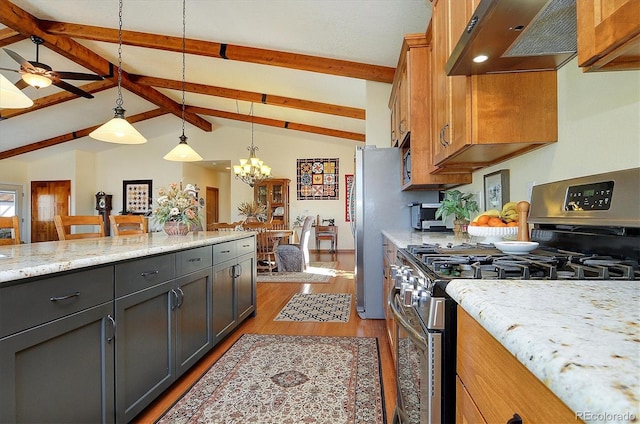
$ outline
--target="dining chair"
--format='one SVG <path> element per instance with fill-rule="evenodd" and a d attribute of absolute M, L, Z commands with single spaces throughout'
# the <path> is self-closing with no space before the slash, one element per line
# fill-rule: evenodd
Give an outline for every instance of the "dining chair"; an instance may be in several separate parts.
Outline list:
<path fill-rule="evenodd" d="M 300 244 L 282 244 L 277 247 L 276 252 L 276 263 L 277 261 L 279 271 L 305 271 L 309 265 L 309 242 L 311 230 L 314 219 L 312 216 L 307 216 L 304 221 L 300 236 Z"/>
<path fill-rule="evenodd" d="M 258 229 L 256 250 L 257 256 L 257 265 L 256 267 L 258 271 L 268 271 L 270 275 L 278 268 L 276 257 L 276 250 L 280 240 L 279 236 L 269 231 L 269 229 L 264 228 Z"/>
<path fill-rule="evenodd" d="M 148 224 L 146 219 L 141 215 L 110 215 L 109 217 L 112 231 L 114 236 L 130 235 L 137 234 L 146 234 L 148 231 Z"/>
<path fill-rule="evenodd" d="M 242 224 L 241 220 L 236 222 L 228 223 L 224 222 L 207 224 L 207 231 L 234 231 L 238 226 Z"/>
<path fill-rule="evenodd" d="M 8 233 L 12 237 L 4 238 L 0 238 L 0 245 L 8 245 L 21 244 L 20 239 L 19 218 L 16 216 L 12 216 L 10 217 L 0 217 L 0 231 Z"/>
<path fill-rule="evenodd" d="M 104 223 L 102 217 L 98 215 L 84 216 L 67 216 L 55 215 L 54 220 L 59 240 L 69 240 L 89 238 L 97 238 L 105 236 L 104 227 Z M 72 233 L 72 230 L 77 230 L 77 227 L 82 227 L 90 226 L 93 227 L 94 232 L 76 232 Z"/>
<path fill-rule="evenodd" d="M 273 225 L 271 222 L 244 222 L 243 221 L 242 226 L 245 230 L 269 229 L 271 229 Z"/>

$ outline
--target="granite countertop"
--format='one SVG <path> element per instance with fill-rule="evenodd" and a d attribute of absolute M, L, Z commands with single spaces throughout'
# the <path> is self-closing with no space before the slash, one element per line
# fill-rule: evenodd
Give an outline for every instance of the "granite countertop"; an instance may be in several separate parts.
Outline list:
<path fill-rule="evenodd" d="M 249 232 L 230 232 L 203 231 L 192 232 L 185 236 L 168 236 L 164 233 L 157 232 L 140 235 L 46 242 L 17 245 L 0 246 L 0 283 L 92 266 L 100 265 L 129 259 L 219 243 L 245 237 L 255 233 Z"/>
<path fill-rule="evenodd" d="M 448 283 L 446 291 L 452 298 L 585 422 L 601 423 L 606 422 L 627 423 L 640 421 L 640 285 L 639 281 L 553 280 L 476 280 L 458 279 Z M 399 247 L 422 243 L 459 244 L 452 234 L 407 232 L 382 232 Z"/>

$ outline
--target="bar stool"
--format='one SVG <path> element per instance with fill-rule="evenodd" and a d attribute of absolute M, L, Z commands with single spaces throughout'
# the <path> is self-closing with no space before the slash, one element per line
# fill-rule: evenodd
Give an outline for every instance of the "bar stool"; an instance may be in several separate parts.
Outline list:
<path fill-rule="evenodd" d="M 338 232 L 337 231 L 337 226 L 333 225 L 329 226 L 315 226 L 316 248 L 318 252 L 320 249 L 320 240 L 327 240 L 331 241 L 331 247 L 329 251 L 331 253 L 336 253 Z"/>

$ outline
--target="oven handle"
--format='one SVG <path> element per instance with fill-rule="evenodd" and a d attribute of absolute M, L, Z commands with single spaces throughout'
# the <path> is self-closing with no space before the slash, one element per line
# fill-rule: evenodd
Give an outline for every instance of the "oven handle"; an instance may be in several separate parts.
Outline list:
<path fill-rule="evenodd" d="M 393 288 L 389 294 L 388 301 L 392 314 L 400 326 L 401 325 L 418 348 L 424 352 L 428 352 L 428 341 L 417 331 L 413 327 L 405 318 L 398 306 L 401 301 L 399 296 Z"/>

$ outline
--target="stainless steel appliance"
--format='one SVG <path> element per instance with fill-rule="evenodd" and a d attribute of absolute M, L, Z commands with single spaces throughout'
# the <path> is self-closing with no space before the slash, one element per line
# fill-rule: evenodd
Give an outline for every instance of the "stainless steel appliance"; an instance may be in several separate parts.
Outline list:
<path fill-rule="evenodd" d="M 539 243 L 538 248 L 528 254 L 518 255 L 504 254 L 492 245 L 467 243 L 442 245 L 432 244 L 414 245 L 398 251 L 397 267 L 391 272 L 397 283 L 389 294 L 389 303 L 398 325 L 396 360 L 398 396 L 394 423 L 454 423 L 455 416 L 456 304 L 445 292 L 447 283 L 456 278 L 474 279 L 603 280 L 640 280 L 640 208 L 639 199 L 640 167 L 540 185 L 533 188 L 529 220 L 533 225 L 531 240 Z"/>
<path fill-rule="evenodd" d="M 438 208 L 440 207 L 441 203 L 428 203 L 414 202 L 409 205 L 411 213 L 411 227 L 414 229 L 424 231 L 449 231 L 453 229 L 454 225 L 452 216 L 444 222 L 440 219 L 436 219 L 435 215 Z"/>
<path fill-rule="evenodd" d="M 408 204 L 414 202 L 438 202 L 439 191 L 402 191 L 399 172 L 401 164 L 401 153 L 399 148 L 378 148 L 374 146 L 356 147 L 355 154 L 354 189 L 351 195 L 355 211 L 350 217 L 354 236 L 356 295 L 357 310 L 361 318 L 384 319 L 384 304 L 386 297 L 382 289 L 382 251 L 380 247 L 382 243 L 381 230 L 410 230 L 410 214 Z"/>

